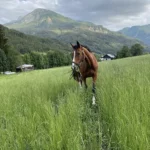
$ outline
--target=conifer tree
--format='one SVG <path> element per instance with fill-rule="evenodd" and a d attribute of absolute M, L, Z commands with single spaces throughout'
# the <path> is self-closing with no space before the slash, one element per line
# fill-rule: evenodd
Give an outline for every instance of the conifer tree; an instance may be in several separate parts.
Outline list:
<path fill-rule="evenodd" d="M 8 49 L 9 49 L 7 42 L 8 44 L 8 39 L 5 37 L 4 28 L 1 24 L 0 26 L 0 45 L 1 51 L 2 49 L 7 57 L 8 53 Z"/>
<path fill-rule="evenodd" d="M 4 73 L 7 67 L 7 61 L 6 56 L 3 50 L 1 48 L 0 51 L 0 72 L 3 72 Z"/>

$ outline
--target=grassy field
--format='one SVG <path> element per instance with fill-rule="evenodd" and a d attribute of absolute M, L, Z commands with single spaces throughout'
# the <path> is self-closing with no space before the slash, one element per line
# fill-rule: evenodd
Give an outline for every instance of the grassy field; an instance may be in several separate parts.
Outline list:
<path fill-rule="evenodd" d="M 99 63 L 99 74 L 97 84 L 97 105 L 92 106 L 92 99 L 90 79 L 88 81 L 89 88 L 87 90 L 79 88 L 77 83 L 72 79 L 70 79 L 70 67 L 57 68 L 46 70 L 42 70 L 7 76 L 0 76 L 0 150 L 101 150 L 150 150 L 150 65 L 150 55 L 138 57 Z"/>

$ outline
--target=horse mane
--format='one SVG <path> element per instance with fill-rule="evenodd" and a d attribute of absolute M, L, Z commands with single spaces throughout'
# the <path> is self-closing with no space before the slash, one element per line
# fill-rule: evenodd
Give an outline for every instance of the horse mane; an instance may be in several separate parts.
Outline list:
<path fill-rule="evenodd" d="M 89 47 L 85 45 L 80 45 L 85 48 L 90 52 L 92 52 L 90 48 Z"/>
<path fill-rule="evenodd" d="M 92 52 L 90 48 L 89 47 L 85 45 L 80 45 L 85 48 L 90 52 Z M 76 49 L 79 47 L 76 45 L 73 46 L 75 50 Z"/>
<path fill-rule="evenodd" d="M 85 54 L 88 62 L 91 67 L 95 68 L 95 64 L 94 66 L 95 63 L 95 61 L 94 58 L 93 60 L 94 56 L 91 51 L 90 52 L 87 48 L 83 47 L 84 51 Z"/>

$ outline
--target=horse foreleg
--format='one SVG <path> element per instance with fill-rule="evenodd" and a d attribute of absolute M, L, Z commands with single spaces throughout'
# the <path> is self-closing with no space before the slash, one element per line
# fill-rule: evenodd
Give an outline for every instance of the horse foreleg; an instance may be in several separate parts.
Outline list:
<path fill-rule="evenodd" d="M 93 78 L 92 89 L 93 96 L 92 99 L 92 104 L 95 105 L 96 101 L 95 103 L 96 99 L 95 96 L 96 92 L 96 88 L 95 84 L 97 77 L 98 76 L 94 76 Z"/>
<path fill-rule="evenodd" d="M 86 90 L 88 86 L 87 86 L 86 82 L 86 78 L 83 79 L 83 80 L 85 87 Z"/>
<path fill-rule="evenodd" d="M 94 82 L 92 88 L 93 95 L 92 100 L 92 104 L 95 105 L 96 101 L 95 103 L 96 100 L 95 95 L 96 91 L 95 84 Z"/>
<path fill-rule="evenodd" d="M 95 82 L 93 82 L 92 87 L 92 91 L 94 95 L 96 92 Z"/>
<path fill-rule="evenodd" d="M 81 89 L 82 87 L 82 78 L 79 74 L 78 78 L 78 82 Z"/>
<path fill-rule="evenodd" d="M 82 89 L 82 81 L 78 81 L 80 89 L 81 87 Z"/>

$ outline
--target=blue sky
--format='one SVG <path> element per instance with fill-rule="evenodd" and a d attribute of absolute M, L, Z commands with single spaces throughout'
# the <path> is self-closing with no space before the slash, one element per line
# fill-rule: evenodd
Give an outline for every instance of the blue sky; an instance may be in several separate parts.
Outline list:
<path fill-rule="evenodd" d="M 92 22 L 96 24 L 102 25 L 107 28 L 111 30 L 115 30 L 115 31 L 123 28 L 137 25 L 141 25 L 150 24 L 150 0 L 0 0 L 0 23 L 2 24 L 15 20 L 21 16 L 23 16 L 37 8 L 42 8 L 51 10 L 76 20 L 80 20 Z"/>

